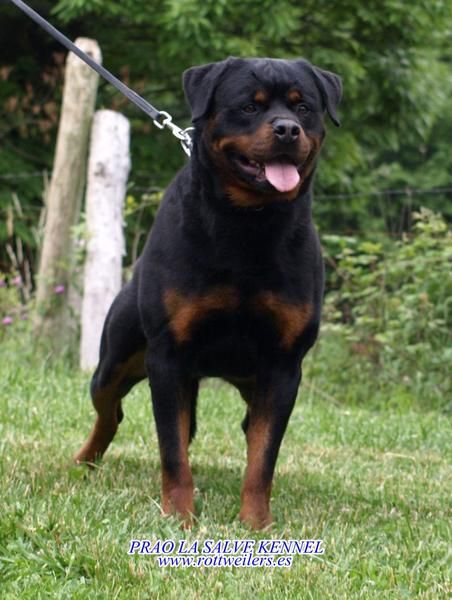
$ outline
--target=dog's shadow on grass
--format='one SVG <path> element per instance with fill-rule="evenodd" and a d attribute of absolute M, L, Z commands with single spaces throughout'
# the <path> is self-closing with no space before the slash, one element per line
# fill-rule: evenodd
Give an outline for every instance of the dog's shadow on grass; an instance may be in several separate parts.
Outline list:
<path fill-rule="evenodd" d="M 348 509 L 360 512 L 368 512 L 372 501 L 361 494 L 352 491 L 338 480 L 325 474 L 300 472 L 299 476 L 285 473 L 276 473 L 272 498 L 272 511 L 274 515 L 276 527 L 284 526 L 286 522 L 299 522 L 312 521 L 314 515 L 328 514 L 331 519 L 343 514 Z M 145 458 L 117 453 L 106 457 L 94 469 L 82 468 L 80 479 L 89 482 L 91 493 L 108 493 L 113 487 L 115 491 L 129 494 L 133 490 L 141 500 L 153 499 L 157 505 L 160 501 L 160 487 L 161 475 L 159 459 L 155 457 Z M 240 507 L 240 491 L 245 467 L 211 464 L 198 459 L 192 465 L 195 489 L 195 500 L 196 514 L 199 519 L 224 525 L 235 521 Z"/>

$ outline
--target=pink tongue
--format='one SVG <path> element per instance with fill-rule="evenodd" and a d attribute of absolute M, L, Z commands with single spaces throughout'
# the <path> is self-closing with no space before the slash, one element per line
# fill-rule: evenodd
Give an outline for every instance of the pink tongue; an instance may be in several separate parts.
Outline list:
<path fill-rule="evenodd" d="M 299 182 L 300 178 L 299 174 L 295 166 L 289 163 L 278 163 L 267 163 L 264 165 L 266 178 L 274 188 L 281 192 L 287 192 L 293 190 Z"/>

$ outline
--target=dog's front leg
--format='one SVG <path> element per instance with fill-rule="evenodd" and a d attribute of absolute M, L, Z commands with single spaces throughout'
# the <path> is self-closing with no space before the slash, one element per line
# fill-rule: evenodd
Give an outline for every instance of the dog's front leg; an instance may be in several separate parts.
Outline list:
<path fill-rule="evenodd" d="M 286 369 L 282 370 L 269 367 L 268 371 L 257 381 L 254 392 L 247 397 L 248 409 L 246 424 L 247 454 L 247 466 L 241 493 L 241 502 L 240 519 L 254 529 L 259 529 L 271 523 L 271 515 L 269 505 L 274 470 L 281 442 L 294 405 L 300 380 L 301 374 L 299 367 L 290 370 Z"/>
<path fill-rule="evenodd" d="M 185 526 L 190 526 L 194 512 L 193 493 L 193 481 L 188 456 L 188 448 L 190 437 L 190 427 L 193 417 L 191 413 L 194 409 L 199 383 L 183 374 L 177 364 L 167 360 L 162 360 L 154 354 L 147 362 L 147 367 L 152 396 L 153 407 L 159 443 L 162 474 L 162 508 L 164 514 L 175 514 L 181 517 Z"/>

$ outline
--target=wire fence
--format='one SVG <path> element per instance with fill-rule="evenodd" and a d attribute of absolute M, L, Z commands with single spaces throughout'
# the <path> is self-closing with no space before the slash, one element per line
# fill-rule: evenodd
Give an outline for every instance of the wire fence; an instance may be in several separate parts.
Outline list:
<path fill-rule="evenodd" d="M 51 175 L 48 171 L 36 171 L 32 172 L 26 172 L 6 173 L 0 174 L 0 180 L 13 181 L 24 179 L 48 177 Z"/>
<path fill-rule="evenodd" d="M 16 191 L 11 190 L 12 204 L 5 207 L 7 237 L 0 244 L 0 271 L 7 272 L 12 264 L 16 272 L 20 271 L 22 276 L 28 283 L 28 289 L 32 287 L 32 272 L 30 258 L 25 256 L 20 235 L 14 235 L 15 231 L 13 224 L 16 215 L 28 225 L 34 223 L 30 230 L 34 238 L 34 246 L 39 247 L 44 226 L 45 208 L 43 204 L 28 205 L 23 209 L 19 199 L 19 193 L 16 186 Z M 162 189 L 154 184 L 142 185 L 145 180 L 149 181 L 149 174 L 138 170 L 130 180 L 128 191 L 130 195 L 143 194 L 135 209 L 128 209 L 127 217 L 134 213 L 140 213 L 136 219 L 136 226 L 133 231 L 131 246 L 131 254 L 136 260 L 139 245 L 145 239 L 148 227 L 140 221 L 147 208 L 154 209 L 159 205 Z M 425 188 L 413 188 L 406 186 L 402 188 L 354 191 L 346 193 L 320 193 L 315 195 L 315 200 L 344 200 L 360 198 L 381 198 L 380 204 L 391 197 L 403 197 L 408 199 L 405 203 L 411 206 L 411 198 L 429 197 L 429 203 L 442 197 L 452 195 L 452 186 Z M 330 232 L 336 235 L 360 238 L 364 236 L 384 236 L 390 239 L 400 239 L 402 235 L 409 236 L 413 235 L 411 228 L 405 221 L 410 219 L 404 207 L 400 216 L 379 215 L 386 219 L 386 229 L 367 230 L 346 226 L 335 228 Z M 28 179 L 41 179 L 44 191 L 47 188 L 52 174 L 49 169 L 8 173 L 0 173 L 0 191 L 2 191 L 2 181 L 7 189 Z M 12 244 L 20 244 L 14 250 Z M 10 266 L 4 262 L 9 258 Z M 328 235 L 328 229 L 323 234 Z"/>
<path fill-rule="evenodd" d="M 331 194 L 326 193 L 320 194 L 316 194 L 316 200 L 322 200 L 349 199 L 363 197 L 407 196 L 405 197 L 418 196 L 426 196 L 445 195 L 452 194 L 452 187 L 417 188 L 406 187 L 402 188 L 377 190 L 366 190 L 343 193 Z M 47 179 L 51 177 L 51 172 L 44 170 L 42 171 L 21 172 L 13 173 L 4 173 L 0 174 L 0 181 L 8 181 L 12 182 L 34 178 L 45 178 Z M 155 186 L 141 186 L 133 185 L 133 191 L 145 193 L 152 193 L 160 190 Z M 135 175 L 135 179 L 144 179 L 147 175 L 139 173 Z"/>

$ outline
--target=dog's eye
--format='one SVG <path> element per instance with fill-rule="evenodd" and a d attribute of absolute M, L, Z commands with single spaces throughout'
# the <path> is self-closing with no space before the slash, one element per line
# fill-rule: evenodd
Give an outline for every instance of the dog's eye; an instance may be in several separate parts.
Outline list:
<path fill-rule="evenodd" d="M 297 112 L 303 115 L 307 114 L 310 112 L 310 108 L 304 103 L 301 103 L 297 105 Z"/>
<path fill-rule="evenodd" d="M 247 104 L 242 107 L 242 111 L 249 114 L 256 113 L 258 109 L 256 105 L 252 103 L 248 103 L 250 104 Z"/>

